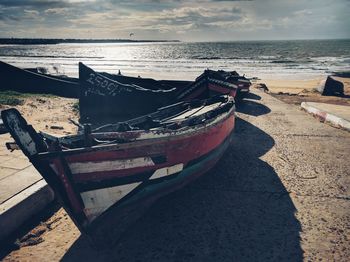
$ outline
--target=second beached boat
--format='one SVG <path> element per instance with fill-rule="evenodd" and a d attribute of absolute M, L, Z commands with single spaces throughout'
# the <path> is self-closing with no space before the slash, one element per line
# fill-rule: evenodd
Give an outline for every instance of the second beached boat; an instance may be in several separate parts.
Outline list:
<path fill-rule="evenodd" d="M 193 82 L 183 82 L 186 86 L 181 86 L 173 87 L 165 82 L 157 81 L 150 79 L 135 78 L 96 72 L 82 63 L 79 63 L 79 78 L 81 94 L 79 99 L 80 117 L 80 123 L 87 123 L 100 124 L 112 121 L 130 119 L 153 111 L 157 108 L 181 101 L 190 101 L 194 99 L 203 99 L 221 94 L 226 94 L 235 97 L 237 92 L 237 85 L 232 83 L 233 74 L 225 71 L 218 71 L 206 70 Z"/>

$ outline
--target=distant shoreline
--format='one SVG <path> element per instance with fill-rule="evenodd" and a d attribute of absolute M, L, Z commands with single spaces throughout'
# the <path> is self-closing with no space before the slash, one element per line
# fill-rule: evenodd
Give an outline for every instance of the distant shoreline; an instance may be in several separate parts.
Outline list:
<path fill-rule="evenodd" d="M 51 45 L 65 43 L 140 43 L 161 42 L 181 42 L 178 40 L 143 40 L 121 39 L 46 39 L 44 38 L 40 39 L 34 38 L 36 39 L 26 38 L 0 38 L 0 44 L 8 44 L 29 45 L 43 45 L 41 44 Z"/>

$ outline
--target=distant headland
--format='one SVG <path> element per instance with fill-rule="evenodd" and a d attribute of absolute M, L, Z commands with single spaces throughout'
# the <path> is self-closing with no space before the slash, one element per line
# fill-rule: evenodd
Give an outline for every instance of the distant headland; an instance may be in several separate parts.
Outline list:
<path fill-rule="evenodd" d="M 8 44 L 29 45 L 36 45 L 45 44 L 49 45 L 53 44 L 70 43 L 132 43 L 153 42 L 181 42 L 178 40 L 143 40 L 121 39 L 64 39 L 56 38 L 58 39 L 34 38 L 0 38 L 0 44 Z"/>

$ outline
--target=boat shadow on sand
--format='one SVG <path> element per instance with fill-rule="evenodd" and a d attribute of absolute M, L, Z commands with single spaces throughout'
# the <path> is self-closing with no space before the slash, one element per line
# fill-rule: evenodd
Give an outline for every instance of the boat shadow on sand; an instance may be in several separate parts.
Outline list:
<path fill-rule="evenodd" d="M 261 100 L 261 96 L 258 95 L 254 93 L 251 92 L 247 94 L 245 98 L 246 99 Z"/>
<path fill-rule="evenodd" d="M 236 104 L 236 110 L 237 112 L 253 116 L 258 116 L 270 113 L 272 111 L 268 107 L 253 100 L 261 100 L 261 96 L 251 93 L 249 93 L 244 99 L 241 103 Z"/>
<path fill-rule="evenodd" d="M 270 150 L 275 143 L 271 136 L 244 120 L 237 117 L 235 134 L 232 145 L 216 166 L 210 172 L 181 190 L 171 194 L 157 201 L 132 227 L 127 230 L 117 244 L 110 248 L 103 250 L 96 250 L 92 249 L 86 237 L 82 236 L 75 242 L 63 257 L 63 261 L 157 261 L 302 261 L 302 255 L 299 235 L 301 227 L 295 216 L 296 209 L 288 193 L 272 167 L 258 158 Z M 259 110 L 263 114 L 266 109 L 261 106 Z"/>

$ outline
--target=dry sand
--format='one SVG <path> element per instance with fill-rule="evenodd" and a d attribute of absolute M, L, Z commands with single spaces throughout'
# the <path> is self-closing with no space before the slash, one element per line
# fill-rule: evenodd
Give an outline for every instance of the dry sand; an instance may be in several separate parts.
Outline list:
<path fill-rule="evenodd" d="M 14 250 L 7 256 L 2 261 L 59 261 L 64 256 L 67 251 L 79 237 L 81 234 L 80 232 L 63 208 L 60 208 L 57 212 L 53 213 L 51 217 L 47 220 L 42 222 L 21 238 L 17 240 L 16 245 L 20 249 Z"/>
<path fill-rule="evenodd" d="M 22 237 L 17 240 L 15 246 L 20 246 L 19 250 L 12 252 L 10 256 L 6 257 L 3 261 L 57 261 L 72 244 L 80 234 L 79 230 L 75 226 L 65 211 L 61 208 L 46 221 L 42 222 Z M 78 100 L 66 98 L 50 96 L 40 96 L 34 95 L 25 98 L 23 104 L 14 107 L 19 110 L 28 123 L 32 125 L 37 131 L 41 131 L 58 136 L 77 133 L 77 127 L 69 121 L 69 118 L 78 121 L 79 115 L 74 106 Z M 51 249 L 57 246 L 57 252 L 52 256 L 42 256 L 46 249 Z M 0 111 L 12 107 L 14 106 L 2 105 L 0 103 Z M 56 228 L 60 228 L 54 233 L 50 232 Z M 40 221 L 32 221 L 37 224 Z M 36 248 L 33 250 L 34 245 Z"/>
<path fill-rule="evenodd" d="M 59 135 L 57 136 L 72 134 L 77 132 L 77 127 L 69 121 L 69 117 L 77 122 L 79 117 L 78 111 L 74 109 L 74 105 L 79 100 L 74 99 L 51 96 L 42 96 L 35 95 L 24 98 L 24 102 L 22 105 L 14 106 L 15 108 L 19 110 L 28 123 L 32 125 L 37 131 L 41 131 L 52 134 Z M 7 109 L 13 106 L 3 105 L 0 104 L 0 110 Z"/>

